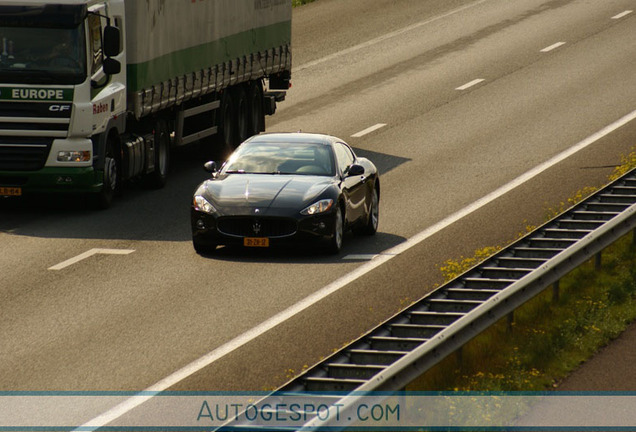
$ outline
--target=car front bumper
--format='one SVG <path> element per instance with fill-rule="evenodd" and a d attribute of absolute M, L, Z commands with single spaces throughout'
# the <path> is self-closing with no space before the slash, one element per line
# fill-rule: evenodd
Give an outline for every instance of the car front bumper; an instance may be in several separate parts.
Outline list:
<path fill-rule="evenodd" d="M 333 237 L 335 222 L 335 213 L 328 213 L 310 216 L 303 216 L 298 214 L 299 218 L 279 217 L 250 217 L 243 216 L 235 218 L 241 220 L 243 224 L 257 224 L 261 227 L 267 227 L 269 222 L 284 222 L 285 227 L 293 224 L 294 230 L 290 229 L 286 232 L 267 232 L 266 228 L 262 231 L 258 229 L 251 232 L 236 229 L 233 233 L 224 231 L 223 227 L 227 225 L 227 221 L 230 217 L 219 217 L 191 209 L 191 221 L 193 241 L 205 246 L 224 245 L 232 245 L 245 246 L 245 238 L 267 238 L 269 246 L 273 247 L 310 242 L 317 243 L 330 241 Z"/>

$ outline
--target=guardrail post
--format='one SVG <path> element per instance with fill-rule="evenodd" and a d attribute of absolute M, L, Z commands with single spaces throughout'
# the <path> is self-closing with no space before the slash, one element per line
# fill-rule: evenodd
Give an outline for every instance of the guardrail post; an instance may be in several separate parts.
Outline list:
<path fill-rule="evenodd" d="M 508 314 L 507 317 L 507 330 L 508 332 L 512 332 L 514 323 L 514 310 Z"/>
<path fill-rule="evenodd" d="M 636 229 L 635 229 L 633 230 L 632 231 L 632 251 L 636 250 Z"/>
<path fill-rule="evenodd" d="M 459 347 L 455 352 L 456 361 L 457 365 L 457 369 L 461 369 L 461 368 L 463 364 L 463 346 L 461 347 Z"/>
<path fill-rule="evenodd" d="M 558 302 L 560 298 L 560 279 L 553 283 L 552 290 L 553 295 L 552 298 L 553 302 Z"/>
<path fill-rule="evenodd" d="M 595 255 L 595 269 L 597 270 L 601 270 L 602 266 L 602 250 Z"/>

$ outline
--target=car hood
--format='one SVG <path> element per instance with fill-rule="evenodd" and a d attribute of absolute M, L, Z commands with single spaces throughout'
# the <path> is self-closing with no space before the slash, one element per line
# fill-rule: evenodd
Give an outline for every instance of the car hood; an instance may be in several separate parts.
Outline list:
<path fill-rule="evenodd" d="M 211 180 L 204 183 L 207 197 L 214 206 L 222 213 L 230 212 L 235 214 L 248 213 L 253 209 L 258 208 L 265 212 L 269 209 L 289 209 L 300 210 L 309 205 L 327 188 L 334 182 L 331 177 L 317 176 L 277 175 L 232 174 L 219 179 Z"/>

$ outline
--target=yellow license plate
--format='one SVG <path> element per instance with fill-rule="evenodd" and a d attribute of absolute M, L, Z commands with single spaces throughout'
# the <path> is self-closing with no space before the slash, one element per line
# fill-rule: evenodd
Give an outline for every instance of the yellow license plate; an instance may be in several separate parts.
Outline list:
<path fill-rule="evenodd" d="M 17 187 L 0 187 L 0 196 L 21 196 L 22 192 L 21 188 Z"/>
<path fill-rule="evenodd" d="M 269 238 L 244 238 L 244 246 L 247 247 L 269 247 Z"/>

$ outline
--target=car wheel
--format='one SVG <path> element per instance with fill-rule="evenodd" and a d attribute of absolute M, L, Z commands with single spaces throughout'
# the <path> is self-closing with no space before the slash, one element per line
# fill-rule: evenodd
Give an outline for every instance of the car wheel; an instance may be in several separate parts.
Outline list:
<path fill-rule="evenodd" d="M 196 252 L 197 253 L 201 255 L 207 255 L 213 253 L 216 249 L 217 245 L 207 243 L 203 244 L 199 241 L 194 238 L 193 239 L 193 246 Z"/>
<path fill-rule="evenodd" d="M 333 234 L 329 247 L 329 252 L 333 254 L 338 254 L 341 250 L 343 245 L 344 233 L 344 219 L 342 211 L 340 206 L 338 206 L 336 211 Z"/>
<path fill-rule="evenodd" d="M 363 233 L 367 235 L 374 235 L 377 231 L 378 226 L 379 222 L 379 193 L 376 187 L 372 192 L 371 202 L 371 206 L 369 210 L 368 219 L 367 223 L 364 228 Z"/>

